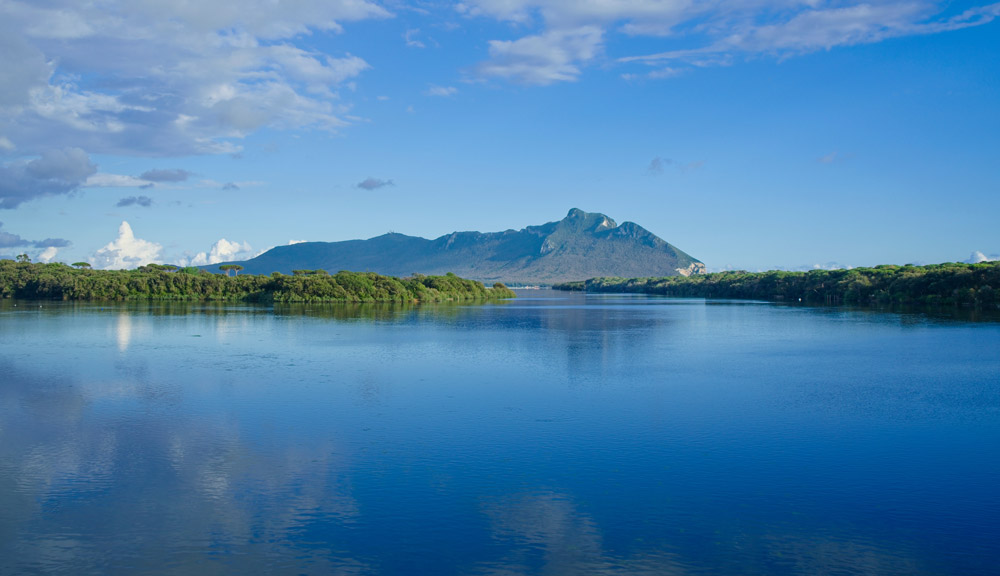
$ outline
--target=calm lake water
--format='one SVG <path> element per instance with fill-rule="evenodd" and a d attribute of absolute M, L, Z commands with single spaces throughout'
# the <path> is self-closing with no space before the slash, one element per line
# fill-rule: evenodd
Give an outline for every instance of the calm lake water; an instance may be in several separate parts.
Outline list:
<path fill-rule="evenodd" d="M 927 316 L 747 303 L 524 291 L 516 301 L 476 306 L 318 306 L 284 307 L 0 303 L 0 574 L 443 574 L 997 574 L 1000 566 L 1000 322 L 961 322 Z"/>

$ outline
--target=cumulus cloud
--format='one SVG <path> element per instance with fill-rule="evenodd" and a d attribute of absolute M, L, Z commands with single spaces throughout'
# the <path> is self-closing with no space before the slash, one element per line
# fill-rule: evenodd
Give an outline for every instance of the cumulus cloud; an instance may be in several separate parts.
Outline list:
<path fill-rule="evenodd" d="M 987 255 L 980 251 L 974 251 L 969 258 L 964 261 L 966 263 L 978 263 L 985 262 L 996 261 L 1000 260 L 1000 254 L 991 254 Z"/>
<path fill-rule="evenodd" d="M 300 41 L 314 31 L 342 32 L 344 23 L 391 16 L 386 10 L 370 0 L 280 2 L 252 0 L 230 5 L 208 2 L 188 2 L 107 0 L 98 4 L 56 0 L 41 3 L 12 0 L 3 4 L 0 28 L 0 51 L 5 57 L 0 70 L 0 135 L 23 150 L 37 151 L 47 147 L 80 147 L 92 153 L 166 155 L 238 152 L 240 138 L 261 127 L 335 129 L 346 124 L 350 104 L 340 98 L 339 89 L 370 67 L 361 57 L 346 53 L 328 54 Z"/>
<path fill-rule="evenodd" d="M 136 205 L 144 207 L 149 207 L 153 205 L 153 200 L 146 196 L 133 196 L 124 198 L 123 198 L 117 202 L 116 207 L 126 207 Z"/>
<path fill-rule="evenodd" d="M 393 180 L 384 180 L 370 177 L 357 184 L 357 187 L 370 191 L 388 186 L 394 186 Z"/>
<path fill-rule="evenodd" d="M 181 259 L 179 264 L 183 266 L 203 266 L 228 261 L 248 259 L 260 254 L 253 253 L 252 247 L 246 242 L 239 243 L 230 241 L 223 238 L 213 244 L 208 251 L 198 253 L 193 256 Z"/>
<path fill-rule="evenodd" d="M 142 173 L 139 178 L 148 182 L 182 182 L 187 180 L 192 174 L 186 170 L 178 169 L 154 169 Z"/>
<path fill-rule="evenodd" d="M 42 197 L 69 193 L 82 186 L 92 174 L 96 173 L 96 166 L 92 164 L 87 154 L 79 148 L 68 148 L 63 150 L 50 149 L 42 153 L 39 158 L 11 162 L 0 166 L 0 209 L 12 209 L 18 207 L 21 203 Z"/>
<path fill-rule="evenodd" d="M 46 248 L 38 255 L 38 259 L 40 262 L 47 263 L 51 262 L 54 259 L 58 252 L 58 247 L 51 246 Z"/>
<path fill-rule="evenodd" d="M 131 227 L 126 220 L 119 226 L 118 237 L 97 251 L 89 260 L 92 266 L 99 269 L 129 269 L 151 263 L 161 263 L 162 246 L 156 243 L 136 238 Z"/>
<path fill-rule="evenodd" d="M 669 78 L 683 72 L 685 68 L 730 64 L 734 59 L 764 54 L 780 58 L 843 46 L 877 42 L 896 37 L 937 33 L 986 24 L 1000 16 L 1000 2 L 969 9 L 955 16 L 945 15 L 947 3 L 924 0 L 899 0 L 828 2 L 820 0 L 779 0 L 771 2 L 724 0 L 709 2 L 628 0 L 609 2 L 600 0 L 467 0 L 456 5 L 457 12 L 468 17 L 491 18 L 516 24 L 515 30 L 531 30 L 516 40 L 495 40 L 490 43 L 490 58 L 476 69 L 482 77 L 499 77 L 532 84 L 545 84 L 573 80 L 602 52 L 608 32 L 651 38 L 647 44 L 669 46 L 667 51 L 618 57 L 618 65 L 645 64 L 656 68 L 648 73 L 623 73 L 625 80 Z M 571 30 L 588 30 L 584 36 L 566 35 Z"/>

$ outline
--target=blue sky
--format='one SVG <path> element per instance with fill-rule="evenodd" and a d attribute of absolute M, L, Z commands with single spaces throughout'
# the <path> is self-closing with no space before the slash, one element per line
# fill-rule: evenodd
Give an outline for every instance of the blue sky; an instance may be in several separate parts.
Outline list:
<path fill-rule="evenodd" d="M 432 238 L 458 230 L 497 231 L 558 220 L 572 207 L 636 222 L 719 271 L 939 262 L 1000 257 L 1000 3 L 916 0 L 552 0 L 469 0 L 465 2 L 333 0 L 206 2 L 182 0 L 0 1 L 0 258 L 27 252 L 35 261 L 90 262 L 96 267 L 132 267 L 149 262 L 200 264 L 246 258 L 288 242 L 370 238 L 390 231 Z"/>

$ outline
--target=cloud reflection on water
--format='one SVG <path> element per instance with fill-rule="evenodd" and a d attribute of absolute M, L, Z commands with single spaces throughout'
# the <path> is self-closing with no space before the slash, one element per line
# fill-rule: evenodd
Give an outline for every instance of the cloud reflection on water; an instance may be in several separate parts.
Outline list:
<path fill-rule="evenodd" d="M 687 570 L 677 555 L 657 550 L 642 550 L 623 557 L 614 555 L 605 549 L 600 530 L 593 518 L 581 512 L 570 496 L 549 491 L 515 495 L 487 505 L 484 511 L 490 519 L 494 538 L 508 546 L 510 550 L 503 559 L 484 563 L 472 572 L 486 576 L 524 574 L 551 574 L 555 575 L 588 574 L 656 574 L 660 575 L 687 574 Z"/>
<path fill-rule="evenodd" d="M 105 396 L 103 388 L 89 389 L 80 379 L 18 368 L 4 364 L 5 384 L 0 390 L 4 418 L 3 441 L 0 445 L 0 542 L 0 573 L 11 567 L 52 573 L 100 570 L 109 557 L 126 558 L 137 571 L 163 569 L 187 574 L 309 570 L 322 573 L 347 574 L 367 572 L 366 563 L 354 559 L 333 544 L 302 543 L 297 535 L 315 525 L 348 525 L 360 512 L 353 497 L 345 448 L 334 438 L 296 443 L 283 432 L 261 433 L 252 423 L 151 409 L 141 383 Z M 115 411 L 115 405 L 137 404 L 137 411 Z M 216 550 L 219 554 L 206 556 L 204 550 Z"/>
<path fill-rule="evenodd" d="M 326 307 L 316 314 L 208 307 L 203 314 L 188 308 L 83 312 L 46 325 L 48 311 L 0 324 L 0 465 L 0 572 L 401 573 L 409 554 L 441 572 L 478 574 L 941 573 L 943 567 L 926 565 L 947 550 L 982 550 L 949 542 L 920 546 L 925 523 L 910 521 L 903 530 L 869 525 L 888 509 L 953 522 L 941 532 L 994 517 L 975 513 L 976 497 L 947 487 L 975 487 L 974 481 L 924 487 L 948 509 L 936 510 L 934 500 L 897 487 L 900 461 L 920 476 L 932 451 L 924 440 L 918 456 L 887 462 L 907 428 L 897 427 L 882 447 L 883 428 L 852 438 L 843 423 L 884 424 L 882 405 L 907 408 L 899 394 L 859 395 L 876 389 L 854 376 L 827 369 L 813 379 L 818 361 L 833 364 L 866 358 L 848 348 L 858 335 L 885 338 L 885 332 L 848 330 L 817 313 L 805 313 L 806 323 L 780 324 L 770 308 L 656 304 L 632 297 L 624 305 L 603 299 L 594 310 L 504 306 L 424 308 Z M 981 388 L 954 386 L 957 372 L 942 364 L 948 394 L 921 401 L 906 422 L 918 423 L 954 434 L 972 422 L 978 440 L 997 430 L 980 400 L 988 396 L 996 364 L 964 362 L 985 373 L 962 376 Z M 866 372 L 906 393 L 919 378 L 899 378 L 874 357 Z M 985 330 L 946 333 L 930 350 L 964 333 L 972 350 L 982 353 Z M 975 457 L 964 475 L 988 481 L 997 468 Z M 805 336 L 828 332 L 840 337 L 820 356 Z M 937 447 L 945 464 L 957 461 L 951 444 Z M 733 375 L 747 375 L 752 386 L 729 386 Z M 713 327 L 698 318 L 713 311 Z"/>

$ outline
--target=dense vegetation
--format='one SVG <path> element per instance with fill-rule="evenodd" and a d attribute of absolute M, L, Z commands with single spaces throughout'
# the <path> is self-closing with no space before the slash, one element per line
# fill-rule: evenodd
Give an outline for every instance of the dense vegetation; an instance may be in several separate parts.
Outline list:
<path fill-rule="evenodd" d="M 245 274 L 232 276 L 201 271 L 196 268 L 181 268 L 151 264 L 132 270 L 109 271 L 92 270 L 82 264 L 76 268 L 60 263 L 38 264 L 22 261 L 0 260 L 0 298 L 72 300 L 149 300 L 279 302 L 423 302 L 455 300 L 482 300 L 515 297 L 514 293 L 499 283 L 488 289 L 481 283 L 460 278 L 451 273 L 441 277 L 416 275 L 409 278 L 398 278 L 369 273 L 340 272 L 333 274 L 318 273 L 289 275 L 277 273 L 267 276 Z"/>
<path fill-rule="evenodd" d="M 809 304 L 843 304 L 866 305 L 901 304 L 916 305 L 961 305 L 992 309 L 1000 307 L 1000 262 L 987 262 L 978 264 L 951 263 L 923 266 L 907 266 L 884 265 L 876 267 L 802 272 L 773 271 L 758 273 L 734 271 L 684 277 L 676 276 L 656 278 L 599 278 L 556 285 L 556 289 L 595 292 L 629 292 L 684 297 L 750 299 L 801 302 Z"/>

